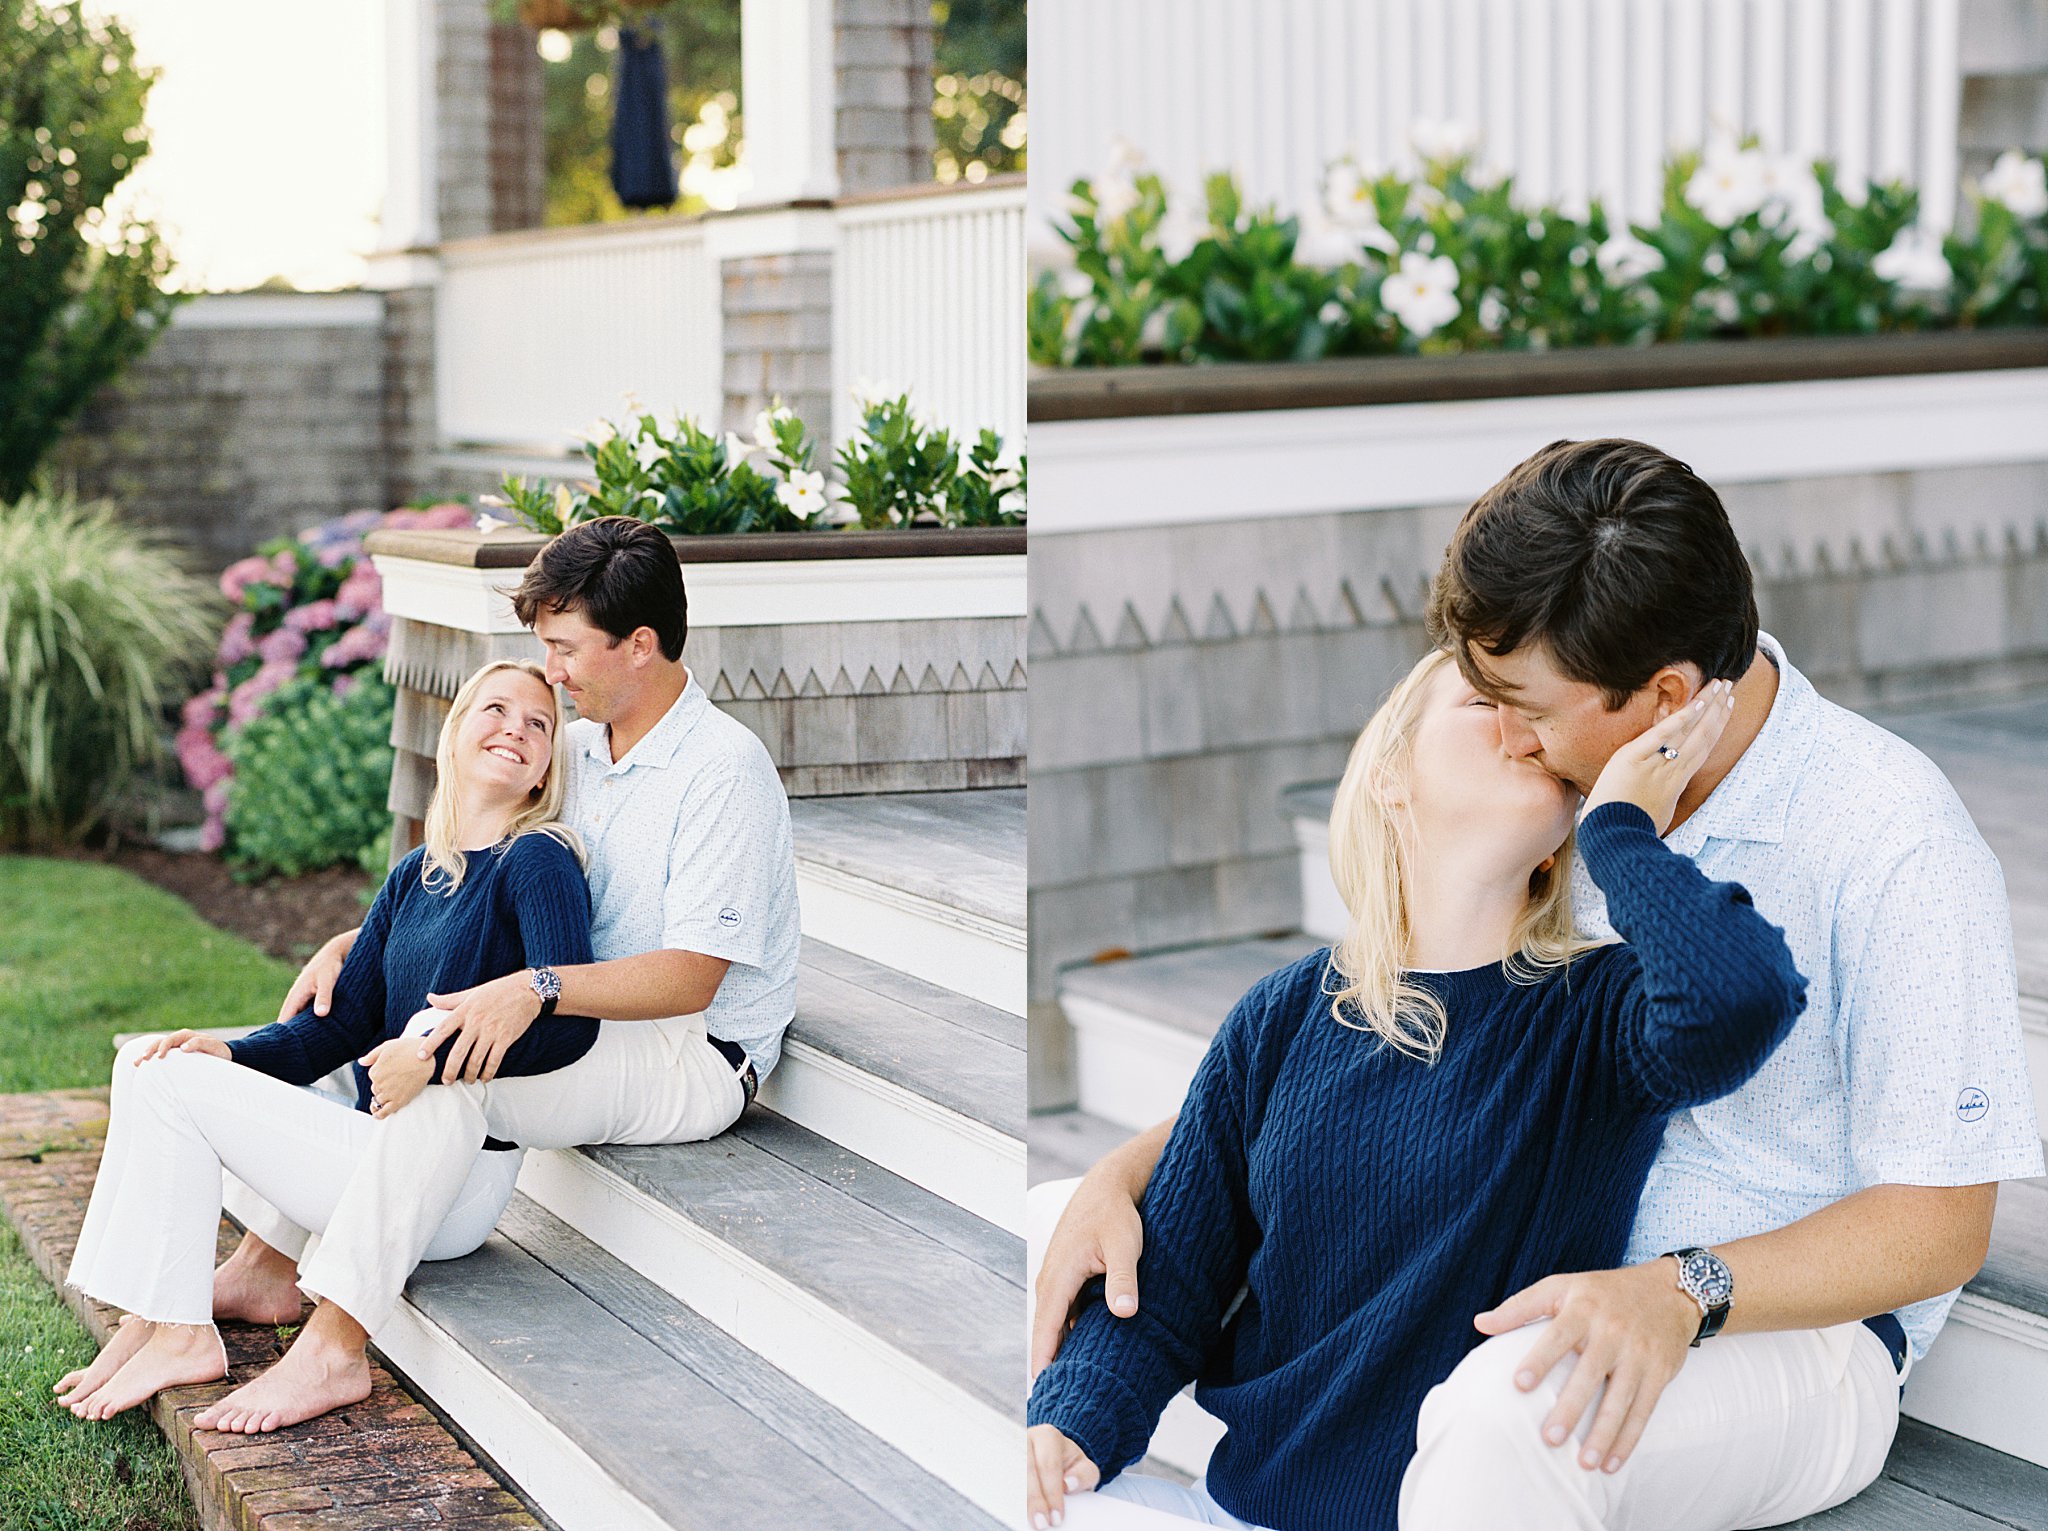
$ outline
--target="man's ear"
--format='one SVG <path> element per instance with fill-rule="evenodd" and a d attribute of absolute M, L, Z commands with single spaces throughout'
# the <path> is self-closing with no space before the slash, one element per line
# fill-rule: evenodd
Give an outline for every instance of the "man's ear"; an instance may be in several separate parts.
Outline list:
<path fill-rule="evenodd" d="M 1688 704 L 1704 683 L 1704 678 L 1697 665 L 1689 661 L 1660 668 L 1651 678 L 1648 685 L 1653 695 L 1655 720 L 1661 721 Z"/>
<path fill-rule="evenodd" d="M 655 631 L 650 627 L 644 625 L 635 629 L 628 640 L 632 647 L 632 659 L 636 667 L 650 663 L 660 652 L 660 643 Z"/>

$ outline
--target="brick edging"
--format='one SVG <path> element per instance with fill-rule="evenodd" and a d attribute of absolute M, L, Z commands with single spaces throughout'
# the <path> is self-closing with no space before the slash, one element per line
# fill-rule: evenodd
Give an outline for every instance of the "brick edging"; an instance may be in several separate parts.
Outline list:
<path fill-rule="evenodd" d="M 275 1328 L 236 1323 L 221 1327 L 231 1365 L 228 1381 L 167 1390 L 151 1401 L 149 1413 L 178 1456 L 187 1489 L 205 1531 L 365 1531 L 402 1525 L 445 1525 L 463 1531 L 543 1531 L 543 1524 L 373 1357 L 371 1396 L 364 1402 L 268 1435 L 249 1436 L 194 1429 L 192 1417 L 230 1389 L 267 1368 L 282 1353 Z M 62 1286 L 98 1164 L 106 1111 L 104 1090 L 0 1096 L 0 1211 L 15 1228 L 35 1265 L 98 1342 L 103 1343 L 117 1322 L 117 1311 Z M 223 1253 L 234 1235 L 223 1224 Z"/>

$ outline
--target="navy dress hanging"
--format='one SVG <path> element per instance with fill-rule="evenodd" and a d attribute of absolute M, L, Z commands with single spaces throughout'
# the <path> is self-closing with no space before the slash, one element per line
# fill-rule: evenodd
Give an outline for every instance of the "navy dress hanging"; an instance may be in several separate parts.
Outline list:
<path fill-rule="evenodd" d="M 667 207 L 678 199 L 678 183 L 673 154 L 665 57 L 656 23 L 621 28 L 611 141 L 611 181 L 621 202 L 629 208 Z"/>

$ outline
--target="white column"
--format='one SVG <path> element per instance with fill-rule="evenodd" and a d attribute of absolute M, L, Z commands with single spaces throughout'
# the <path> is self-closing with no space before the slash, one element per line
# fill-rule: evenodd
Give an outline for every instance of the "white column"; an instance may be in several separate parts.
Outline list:
<path fill-rule="evenodd" d="M 436 84 L 439 56 L 436 0 L 385 0 L 383 8 L 385 66 L 383 73 L 386 177 L 377 245 L 370 257 L 364 285 L 374 288 L 413 286 L 431 280 L 431 252 L 439 241 L 439 182 Z"/>
<path fill-rule="evenodd" d="M 834 0 L 742 0 L 742 99 L 746 160 L 752 179 L 747 201 L 756 204 L 836 196 L 839 187 L 836 157 L 836 80 Z"/>

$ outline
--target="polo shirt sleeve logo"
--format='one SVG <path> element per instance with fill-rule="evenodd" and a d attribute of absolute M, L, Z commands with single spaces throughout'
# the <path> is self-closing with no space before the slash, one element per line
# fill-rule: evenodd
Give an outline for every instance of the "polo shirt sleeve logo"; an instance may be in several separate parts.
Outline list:
<path fill-rule="evenodd" d="M 730 928 L 737 928 L 742 922 L 742 916 L 737 909 L 728 906 L 720 909 L 717 917 L 721 925 Z"/>
<path fill-rule="evenodd" d="M 1983 1118 L 1989 1112 L 1990 1104 L 1987 1094 L 1977 1087 L 1966 1087 L 1959 1095 L 1956 1106 L 1956 1114 L 1963 1122 L 1972 1123 Z"/>

